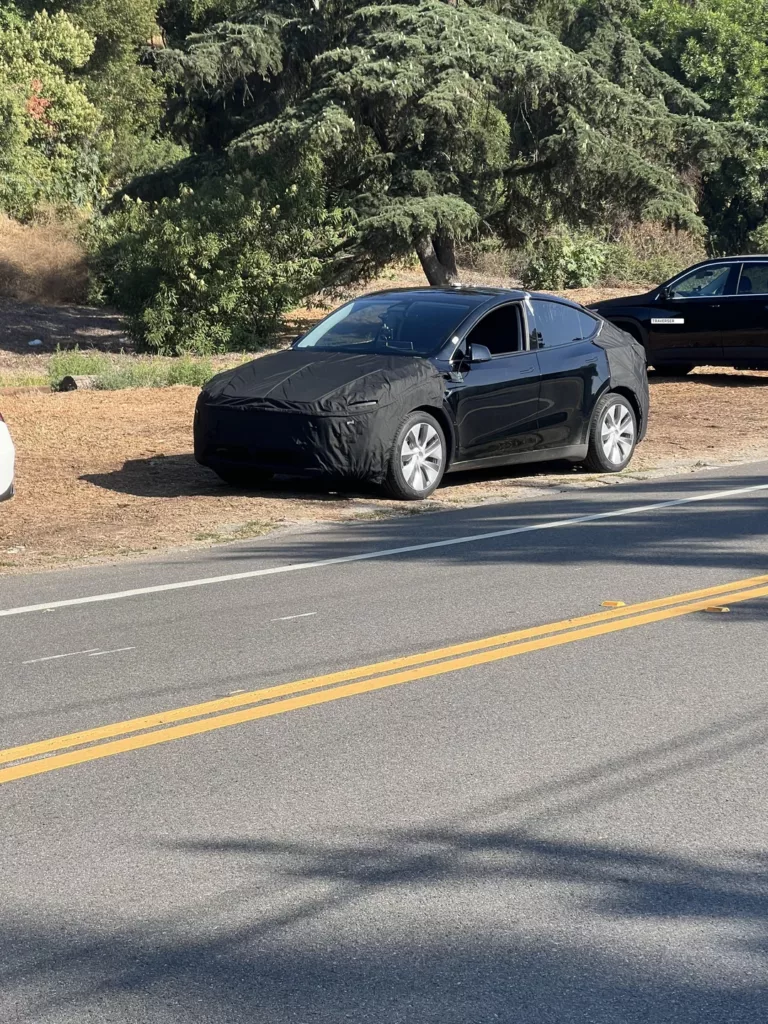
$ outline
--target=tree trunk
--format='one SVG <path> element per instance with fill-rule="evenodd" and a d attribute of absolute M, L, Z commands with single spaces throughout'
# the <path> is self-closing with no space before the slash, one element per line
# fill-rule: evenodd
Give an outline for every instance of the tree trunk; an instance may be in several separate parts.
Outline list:
<path fill-rule="evenodd" d="M 454 239 L 448 236 L 434 237 L 427 236 L 417 241 L 415 247 L 425 274 L 430 285 L 440 287 L 447 287 L 458 282 L 458 272 L 456 264 L 455 247 Z"/>

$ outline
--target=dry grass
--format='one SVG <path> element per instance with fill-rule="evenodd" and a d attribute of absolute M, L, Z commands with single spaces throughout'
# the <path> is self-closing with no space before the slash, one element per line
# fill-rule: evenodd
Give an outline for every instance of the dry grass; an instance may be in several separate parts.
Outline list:
<path fill-rule="evenodd" d="M 419 506 L 388 501 L 375 494 L 332 492 L 322 486 L 279 481 L 273 488 L 251 495 L 236 493 L 194 462 L 191 452 L 191 423 L 197 388 L 177 387 L 164 390 L 4 394 L 0 399 L 18 448 L 18 496 L 0 507 L 0 574 L 88 561 L 98 561 L 180 546 L 203 546 L 226 540 L 252 538 L 281 525 L 321 520 L 334 521 L 407 514 L 491 500 L 513 500 L 550 487 L 601 486 L 617 479 L 594 477 L 564 466 L 521 467 L 448 477 L 434 497 Z M 699 465 L 768 457 L 768 375 L 709 370 L 680 381 L 653 378 L 650 434 L 638 451 L 629 476 L 686 471 Z"/>
<path fill-rule="evenodd" d="M 84 301 L 88 277 L 84 251 L 78 239 L 76 225 L 50 216 L 24 226 L 0 213 L 0 296 L 24 302 L 43 302 L 47 304 L 76 303 Z"/>

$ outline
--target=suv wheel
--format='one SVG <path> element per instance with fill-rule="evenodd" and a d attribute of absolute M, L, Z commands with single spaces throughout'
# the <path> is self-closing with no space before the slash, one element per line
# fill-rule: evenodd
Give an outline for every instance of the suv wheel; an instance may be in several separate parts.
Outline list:
<path fill-rule="evenodd" d="M 386 485 L 386 489 L 393 497 L 404 500 L 421 500 L 432 494 L 441 481 L 446 467 L 447 451 L 443 430 L 435 418 L 423 411 L 416 411 L 405 417 L 398 428 L 390 455 Z"/>
<path fill-rule="evenodd" d="M 627 399 L 616 393 L 608 392 L 598 402 L 589 432 L 589 451 L 584 463 L 585 468 L 592 472 L 620 472 L 629 464 L 637 444 L 637 423 L 635 413 Z"/>

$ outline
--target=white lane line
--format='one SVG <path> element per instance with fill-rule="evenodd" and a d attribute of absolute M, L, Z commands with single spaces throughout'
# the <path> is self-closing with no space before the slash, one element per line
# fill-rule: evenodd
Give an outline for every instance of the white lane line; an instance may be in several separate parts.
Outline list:
<path fill-rule="evenodd" d="M 44 662 L 81 655 L 91 654 L 99 650 L 97 648 L 93 648 L 83 651 L 71 652 L 44 657 L 27 660 L 22 662 L 23 665 L 27 665 L 37 663 Z"/>
<path fill-rule="evenodd" d="M 318 613 L 314 612 L 306 612 L 308 613 L 303 613 L 281 617 L 275 618 L 269 621 L 276 622 L 287 621 L 301 618 L 314 616 Z"/>
<path fill-rule="evenodd" d="M 131 650 L 136 648 L 133 646 L 132 646 L 108 650 L 105 651 L 101 650 L 97 650 L 93 653 L 90 653 L 89 656 L 94 657 L 113 654 Z"/>
<path fill-rule="evenodd" d="M 284 565 L 230 574 L 156 585 L 122 591 L 61 600 L 0 610 L 0 617 L 4 617 L 52 610 L 60 608 L 112 601 L 158 593 L 187 589 L 356 562 L 479 542 L 533 532 L 562 528 L 592 522 L 657 511 L 698 502 L 711 501 L 767 490 L 768 483 L 706 493 L 688 497 L 542 523 L 388 549 L 383 549 L 315 561 Z"/>

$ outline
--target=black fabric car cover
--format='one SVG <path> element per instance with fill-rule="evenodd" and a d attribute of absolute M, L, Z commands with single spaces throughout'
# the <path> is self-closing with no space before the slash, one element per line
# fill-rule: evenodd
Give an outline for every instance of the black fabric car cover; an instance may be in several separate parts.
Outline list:
<path fill-rule="evenodd" d="M 611 389 L 625 387 L 635 394 L 640 405 L 641 415 L 638 441 L 644 437 L 647 429 L 649 410 L 649 396 L 646 365 L 646 355 L 643 346 L 631 336 L 608 321 L 604 321 L 598 334 L 592 342 L 605 350 L 609 368 Z"/>
<path fill-rule="evenodd" d="M 390 452 L 399 423 L 408 412 L 423 406 L 442 407 L 445 382 L 440 372 L 428 361 L 418 357 L 292 349 L 259 358 L 213 378 L 203 389 L 198 400 L 195 422 L 195 454 L 198 461 L 210 466 L 239 463 L 281 471 L 307 470 L 381 483 L 386 477 Z"/>

